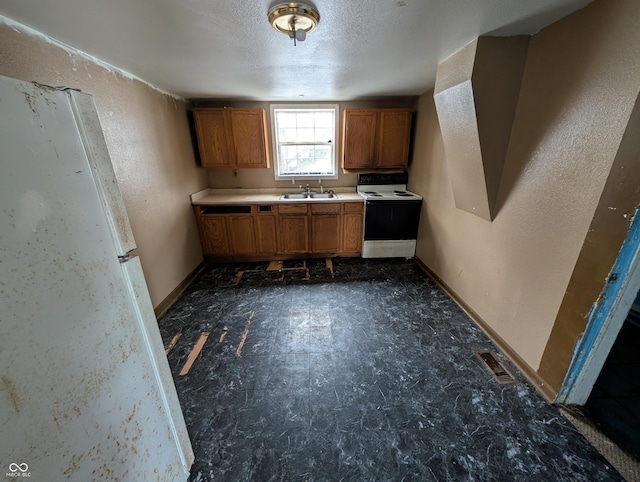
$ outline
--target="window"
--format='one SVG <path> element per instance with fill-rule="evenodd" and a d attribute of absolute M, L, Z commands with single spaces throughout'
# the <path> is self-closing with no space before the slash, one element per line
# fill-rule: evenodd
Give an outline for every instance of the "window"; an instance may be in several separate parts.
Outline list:
<path fill-rule="evenodd" d="M 290 104 L 286 105 L 271 105 L 271 111 L 275 156 L 275 180 L 285 180 L 295 178 L 337 178 L 336 159 L 336 136 L 339 106 L 335 104 L 314 105 L 304 104 Z"/>

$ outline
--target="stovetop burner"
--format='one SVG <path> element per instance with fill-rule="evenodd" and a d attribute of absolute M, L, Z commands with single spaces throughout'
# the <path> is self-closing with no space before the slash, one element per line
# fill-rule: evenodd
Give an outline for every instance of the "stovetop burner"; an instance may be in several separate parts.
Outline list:
<path fill-rule="evenodd" d="M 375 202 L 391 201 L 396 202 L 408 202 L 421 199 L 420 196 L 406 190 L 406 184 L 359 184 L 357 187 L 357 191 L 361 196 L 370 201 Z M 360 180 L 363 175 L 359 175 Z"/>

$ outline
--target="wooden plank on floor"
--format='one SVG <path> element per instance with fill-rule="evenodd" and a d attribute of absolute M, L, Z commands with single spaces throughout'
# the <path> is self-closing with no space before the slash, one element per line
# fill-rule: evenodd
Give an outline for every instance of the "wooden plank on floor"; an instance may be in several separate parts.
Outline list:
<path fill-rule="evenodd" d="M 185 375 L 188 373 L 197 357 L 202 349 L 210 333 L 211 332 L 202 332 L 200 336 L 189 355 L 185 364 L 179 374 L 181 376 Z"/>
<path fill-rule="evenodd" d="M 332 278 L 334 278 L 334 272 L 332 259 L 328 258 L 326 258 L 326 266 L 329 270 Z"/>
<path fill-rule="evenodd" d="M 298 271 L 307 270 L 307 265 L 306 260 L 303 260 L 302 266 L 293 267 L 287 268 L 282 267 L 282 271 Z"/>
<path fill-rule="evenodd" d="M 250 315 L 246 323 L 245 328 L 241 337 L 240 342 L 236 351 L 236 357 L 240 357 L 242 349 L 247 337 L 249 331 L 249 327 L 252 319 L 254 315 L 254 311 L 251 311 Z"/>
<path fill-rule="evenodd" d="M 268 266 L 266 270 L 267 271 L 282 271 L 283 267 L 283 261 L 271 261 Z"/>
<path fill-rule="evenodd" d="M 165 354 L 168 355 L 171 350 L 176 344 L 180 337 L 182 333 L 180 332 L 179 332 L 172 338 L 170 342 L 165 349 Z"/>

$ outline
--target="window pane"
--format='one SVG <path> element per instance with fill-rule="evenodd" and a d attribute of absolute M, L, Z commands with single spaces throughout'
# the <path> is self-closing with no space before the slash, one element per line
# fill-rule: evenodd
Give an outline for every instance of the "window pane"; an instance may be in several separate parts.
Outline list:
<path fill-rule="evenodd" d="M 297 113 L 297 127 L 300 128 L 308 127 L 309 128 L 314 128 L 314 118 L 315 116 L 313 112 L 308 112 L 304 113 Z"/>
<path fill-rule="evenodd" d="M 333 112 L 317 112 L 315 118 L 315 128 L 327 128 L 333 130 Z"/>
<path fill-rule="evenodd" d="M 280 157 L 281 165 L 286 167 L 288 169 L 297 167 L 297 146 L 280 146 Z"/>
<path fill-rule="evenodd" d="M 277 122 L 279 127 L 296 127 L 296 114 L 287 112 L 277 112 L 276 114 L 277 118 Z"/>
<path fill-rule="evenodd" d="M 325 143 L 330 141 L 333 142 L 333 129 L 327 128 L 315 128 L 315 135 L 313 140 L 314 142 Z"/>
<path fill-rule="evenodd" d="M 331 146 L 280 146 L 280 166 L 282 173 L 306 173 L 314 174 L 321 173 L 333 173 L 333 163 Z"/>
<path fill-rule="evenodd" d="M 306 145 L 302 146 L 280 146 L 280 168 L 283 173 L 307 173 L 311 174 L 318 173 L 333 173 L 333 169 L 332 150 L 331 146 L 317 145 Z"/>
<path fill-rule="evenodd" d="M 299 128 L 297 131 L 298 135 L 297 136 L 297 142 L 314 142 L 315 140 L 314 131 L 315 133 L 314 129 L 310 128 Z"/>
<path fill-rule="evenodd" d="M 293 128 L 280 128 L 279 131 L 279 142 L 296 142 L 298 141 L 297 134 L 297 129 Z"/>
<path fill-rule="evenodd" d="M 329 146 L 315 146 L 314 149 L 314 155 L 315 159 L 330 160 L 331 156 L 331 147 Z"/>

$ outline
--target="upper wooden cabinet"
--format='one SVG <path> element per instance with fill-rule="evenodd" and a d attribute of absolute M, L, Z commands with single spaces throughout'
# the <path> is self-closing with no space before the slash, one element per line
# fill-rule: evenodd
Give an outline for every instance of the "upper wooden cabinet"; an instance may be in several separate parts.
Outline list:
<path fill-rule="evenodd" d="M 202 166 L 208 168 L 269 168 L 269 152 L 267 144 L 266 123 L 266 114 L 264 109 L 206 108 L 193 109 L 197 138 Z"/>
<path fill-rule="evenodd" d="M 351 168 L 372 167 L 374 162 L 376 151 L 376 141 L 377 111 L 369 110 L 345 110 L 343 116 L 343 167 L 347 169 Z"/>
<path fill-rule="evenodd" d="M 343 115 L 343 136 L 342 153 L 344 169 L 403 168 L 408 165 L 408 156 L 412 113 L 410 109 L 362 109 L 354 110 L 346 109 Z"/>

